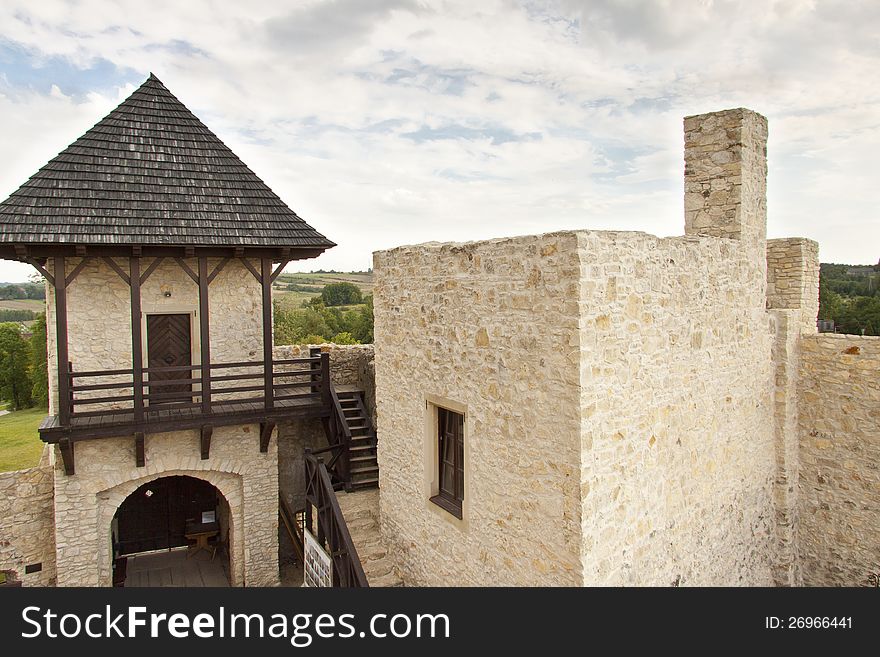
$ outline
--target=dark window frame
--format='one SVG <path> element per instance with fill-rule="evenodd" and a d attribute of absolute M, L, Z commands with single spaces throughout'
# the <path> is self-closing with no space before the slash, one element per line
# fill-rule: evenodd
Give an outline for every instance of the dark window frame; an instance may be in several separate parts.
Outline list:
<path fill-rule="evenodd" d="M 439 406 L 435 406 L 436 412 L 436 432 L 435 437 L 438 455 L 435 473 L 438 477 L 438 493 L 429 500 L 459 519 L 463 519 L 464 482 L 464 432 L 465 414 Z M 451 481 L 451 487 L 447 484 Z"/>

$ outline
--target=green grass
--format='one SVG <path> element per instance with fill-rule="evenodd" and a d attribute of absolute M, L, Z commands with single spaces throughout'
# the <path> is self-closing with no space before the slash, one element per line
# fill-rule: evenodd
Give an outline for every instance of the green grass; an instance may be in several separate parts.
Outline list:
<path fill-rule="evenodd" d="M 38 465 L 42 451 L 43 443 L 38 436 L 38 426 L 48 413 L 44 408 L 33 408 L 24 410 L 11 412 L 6 415 L 0 416 L 0 472 L 29 468 Z"/>

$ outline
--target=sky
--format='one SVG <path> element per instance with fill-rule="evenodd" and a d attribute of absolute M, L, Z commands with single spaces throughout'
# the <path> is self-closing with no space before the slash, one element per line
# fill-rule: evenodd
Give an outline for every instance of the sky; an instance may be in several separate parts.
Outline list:
<path fill-rule="evenodd" d="M 465 241 L 568 229 L 638 230 L 664 236 L 683 234 L 683 116 L 745 106 L 769 117 L 768 237 L 805 236 L 819 241 L 822 262 L 875 263 L 880 257 L 880 220 L 874 202 L 880 183 L 880 2 L 870 0 L 560 0 L 551 2 L 500 0 L 327 0 L 223 2 L 219 0 L 100 2 L 88 0 L 2 0 L 0 12 L 0 198 L 5 198 L 43 165 L 103 117 L 153 73 L 309 224 L 339 244 L 317 259 L 292 264 L 287 270 L 365 270 L 374 250 L 429 241 Z M 25 280 L 32 270 L 26 265 L 0 260 L 0 281 Z"/>

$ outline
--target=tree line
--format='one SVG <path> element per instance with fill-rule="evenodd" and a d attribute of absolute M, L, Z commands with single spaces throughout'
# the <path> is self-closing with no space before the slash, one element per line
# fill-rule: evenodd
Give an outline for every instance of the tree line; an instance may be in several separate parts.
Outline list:
<path fill-rule="evenodd" d="M 819 319 L 834 321 L 836 331 L 840 333 L 869 335 L 874 336 L 880 335 L 880 263 L 873 266 L 859 266 L 831 263 L 820 264 Z"/>
<path fill-rule="evenodd" d="M 44 282 L 38 282 L 12 283 L 0 283 L 0 300 L 31 299 L 45 299 L 45 287 Z"/>
<path fill-rule="evenodd" d="M 40 314 L 32 326 L 30 338 L 25 337 L 19 324 L 13 323 L 0 323 L 0 399 L 7 401 L 13 411 L 33 406 L 48 407 L 47 347 L 46 338 L 46 321 L 45 314 Z"/>

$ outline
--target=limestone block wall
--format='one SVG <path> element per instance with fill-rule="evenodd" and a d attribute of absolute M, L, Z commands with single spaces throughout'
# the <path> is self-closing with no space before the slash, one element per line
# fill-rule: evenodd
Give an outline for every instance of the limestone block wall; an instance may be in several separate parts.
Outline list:
<path fill-rule="evenodd" d="M 196 430 L 149 434 L 145 438 L 145 467 L 135 467 L 135 447 L 132 438 L 112 438 L 77 442 L 76 451 L 76 475 L 65 476 L 60 457 L 56 456 L 54 473 L 57 575 L 58 586 L 109 586 L 111 582 L 111 521 L 120 503 L 142 484 L 163 476 L 186 475 L 206 480 L 218 489 L 229 505 L 229 542 L 231 581 L 233 586 L 269 586 L 278 584 L 278 463 L 277 440 L 270 440 L 268 453 L 259 452 L 259 428 L 256 424 L 214 428 L 209 459 L 201 461 L 199 436 Z"/>
<path fill-rule="evenodd" d="M 53 488 L 53 472 L 48 460 L 48 448 L 46 448 L 40 463 L 37 467 L 18 471 L 0 473 L 0 571 L 5 571 L 16 581 L 20 581 L 25 586 L 49 586 L 55 584 L 55 562 Z M 26 566 L 37 566 L 41 568 L 38 572 L 26 573 Z"/>
<path fill-rule="evenodd" d="M 580 353 L 581 477 L 584 583 L 588 585 L 757 585 L 772 583 L 771 565 L 775 549 L 773 492 L 774 450 L 770 332 L 764 306 L 763 268 L 755 265 L 756 250 L 738 240 L 690 237 L 661 239 L 644 233 L 578 232 L 579 252 L 578 336 Z"/>
<path fill-rule="evenodd" d="M 804 584 L 810 586 L 876 586 L 876 577 L 880 576 L 880 377 L 880 338 L 830 334 L 816 334 L 802 337 L 801 351 L 799 421 L 800 457 L 799 526 L 798 537 Z"/>
<path fill-rule="evenodd" d="M 579 259 L 578 238 L 573 232 L 462 244 L 427 244 L 374 253 L 375 369 L 379 446 L 381 529 L 404 579 L 410 585 L 576 585 L 582 583 L 581 564 L 578 290 Z M 434 403 L 465 412 L 465 502 L 462 522 L 429 501 L 434 460 L 431 415 Z"/>
<path fill-rule="evenodd" d="M 131 368 L 131 349 L 130 288 L 103 260 L 91 259 L 67 289 L 68 312 L 69 354 L 75 370 L 102 370 Z M 262 318 L 260 285 L 239 260 L 233 258 L 209 285 L 211 356 L 213 362 L 233 362 L 262 359 Z M 198 287 L 173 259 L 166 258 L 144 283 L 141 290 L 143 314 L 169 312 L 191 314 L 192 356 L 196 364 L 200 353 Z M 55 415 L 57 407 L 57 360 L 54 295 L 51 286 L 47 286 L 47 326 L 49 367 L 50 413 Z M 80 258 L 70 258 L 66 264 L 68 275 L 79 264 Z M 129 270 L 129 259 L 117 257 L 116 262 L 125 272 Z M 197 259 L 185 260 L 192 270 L 198 271 Z M 209 272 L 219 263 L 220 259 L 210 258 L 208 262 Z M 141 272 L 149 266 L 153 258 L 142 258 Z M 131 388 L 118 390 L 120 395 L 131 395 Z M 99 396 L 108 396 L 103 390 Z M 145 364 L 147 355 L 144 343 Z"/>
<path fill-rule="evenodd" d="M 818 290 L 819 282 L 819 268 L 818 245 L 815 241 L 803 238 L 786 238 L 767 240 L 767 309 L 796 309 L 800 311 L 798 319 L 800 330 L 806 333 L 815 333 L 819 306 Z"/>
<path fill-rule="evenodd" d="M 800 461 L 798 450 L 798 404 L 800 341 L 802 325 L 800 308 L 770 311 L 773 339 L 772 356 L 774 371 L 774 387 L 773 391 L 775 468 L 774 495 L 777 550 L 773 564 L 774 582 L 776 586 L 798 586 L 802 584 L 802 572 L 797 540 L 799 479 Z"/>
<path fill-rule="evenodd" d="M 763 267 L 763 255 L 766 232 L 766 148 L 768 129 L 766 118 L 750 110 L 739 108 L 684 118 L 685 158 L 685 234 L 736 239 L 762 253 L 761 261 L 755 261 Z"/>

